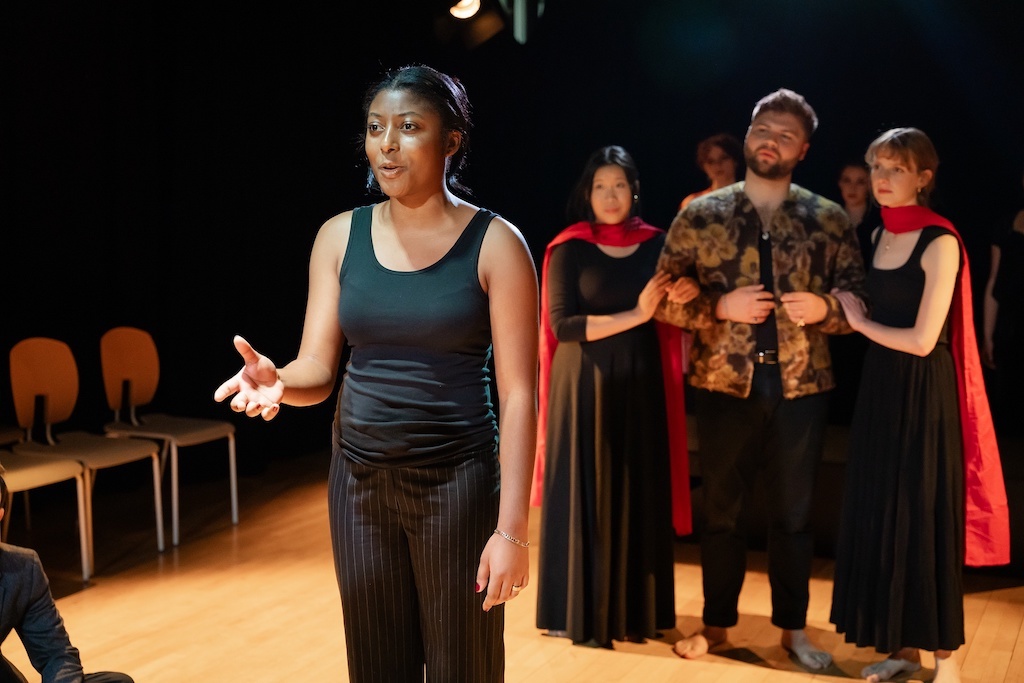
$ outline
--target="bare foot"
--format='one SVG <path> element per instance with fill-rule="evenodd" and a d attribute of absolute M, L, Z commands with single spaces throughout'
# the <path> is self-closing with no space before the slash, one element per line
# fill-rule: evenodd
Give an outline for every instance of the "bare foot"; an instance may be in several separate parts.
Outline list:
<path fill-rule="evenodd" d="M 883 681 L 890 681 L 896 676 L 902 673 L 911 673 L 920 669 L 920 662 L 911 660 L 894 657 L 890 657 L 886 659 L 868 666 L 861 670 L 861 675 L 870 683 L 879 683 Z M 960 678 L 952 679 L 958 681 Z"/>
<path fill-rule="evenodd" d="M 680 657 L 687 659 L 696 659 L 704 655 L 712 648 L 726 641 L 727 629 L 719 627 L 705 627 L 703 630 L 676 642 L 673 646 L 673 651 Z"/>
<path fill-rule="evenodd" d="M 803 629 L 782 631 L 781 644 L 785 650 L 794 654 L 802 665 L 808 669 L 818 671 L 828 668 L 832 663 L 832 658 L 830 654 L 815 647 Z"/>
<path fill-rule="evenodd" d="M 935 660 L 936 672 L 932 683 L 960 683 L 959 668 L 954 657 L 950 656 L 944 658 L 936 656 Z"/>

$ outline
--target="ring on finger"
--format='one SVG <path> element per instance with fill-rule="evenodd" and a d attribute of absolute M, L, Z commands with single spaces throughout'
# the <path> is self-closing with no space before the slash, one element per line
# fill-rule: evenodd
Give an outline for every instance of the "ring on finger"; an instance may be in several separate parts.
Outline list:
<path fill-rule="evenodd" d="M 512 584 L 511 589 L 514 592 L 518 592 L 521 590 L 521 586 L 517 585 L 513 585 Z"/>

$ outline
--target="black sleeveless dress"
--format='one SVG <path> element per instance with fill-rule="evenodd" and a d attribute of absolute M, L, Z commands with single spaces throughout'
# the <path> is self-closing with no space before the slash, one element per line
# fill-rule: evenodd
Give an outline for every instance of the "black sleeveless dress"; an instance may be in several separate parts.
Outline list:
<path fill-rule="evenodd" d="M 831 620 L 848 641 L 888 654 L 905 647 L 953 650 L 964 643 L 962 566 L 964 561 L 964 471 L 955 367 L 948 343 L 949 323 L 948 316 L 937 345 L 925 358 L 869 343 L 851 428 L 843 505 L 837 550 Z M 940 235 L 952 233 L 941 227 L 924 227 L 917 244 L 905 265 L 895 269 L 871 269 L 867 278 L 873 320 L 892 327 L 912 327 L 915 321 L 926 279 L 920 259 L 927 246 Z"/>
<path fill-rule="evenodd" d="M 537 627 L 564 632 L 577 644 L 592 640 L 603 646 L 630 637 L 653 638 L 676 623 L 674 591 L 670 465 L 659 342 L 653 321 L 599 340 L 585 341 L 586 315 L 607 314 L 632 308 L 655 269 L 665 238 L 659 237 L 641 243 L 636 252 L 625 258 L 609 257 L 597 245 L 574 239 L 555 248 L 548 271 L 553 313 L 575 331 L 562 333 L 577 340 L 562 339 L 552 359 L 543 508 L 537 576 Z"/>

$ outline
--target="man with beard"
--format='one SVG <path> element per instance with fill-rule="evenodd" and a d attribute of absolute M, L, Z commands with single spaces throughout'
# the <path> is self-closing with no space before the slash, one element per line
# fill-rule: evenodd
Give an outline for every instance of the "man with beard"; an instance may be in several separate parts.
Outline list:
<path fill-rule="evenodd" d="M 832 288 L 851 290 L 863 298 L 864 267 L 857 239 L 841 206 L 790 182 L 793 170 L 806 154 L 818 118 L 803 96 L 782 88 L 757 101 L 744 142 L 745 180 L 703 196 L 681 211 L 671 226 L 659 262 L 659 270 L 696 279 L 702 288 L 698 298 L 680 304 L 671 293 L 661 304 L 654 318 L 694 331 L 690 382 L 696 389 L 695 409 L 699 434 L 704 519 L 700 537 L 704 596 L 703 629 L 674 644 L 676 655 L 694 659 L 727 640 L 727 629 L 738 622 L 738 600 L 745 574 L 747 541 L 743 522 L 757 476 L 761 476 L 767 493 L 768 570 L 772 597 L 772 623 L 782 629 L 781 644 L 807 669 L 820 671 L 831 665 L 831 655 L 816 648 L 805 632 L 813 548 L 809 519 L 816 468 L 822 455 L 829 392 L 834 384 L 826 335 L 851 332 Z"/>

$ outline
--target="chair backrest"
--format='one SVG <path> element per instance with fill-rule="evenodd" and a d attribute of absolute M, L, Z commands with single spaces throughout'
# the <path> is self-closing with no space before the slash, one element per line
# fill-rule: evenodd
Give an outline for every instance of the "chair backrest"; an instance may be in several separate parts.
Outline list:
<path fill-rule="evenodd" d="M 77 366 L 70 347 L 62 341 L 43 337 L 32 337 L 19 342 L 10 350 L 10 372 L 15 411 L 19 426 L 30 431 L 36 422 L 36 396 L 43 396 L 43 421 L 46 426 L 65 421 L 70 418 L 76 403 L 79 389 L 79 378 Z"/>
<path fill-rule="evenodd" d="M 151 335 L 144 330 L 133 327 L 122 326 L 113 328 L 103 334 L 100 341 L 101 363 L 105 392 L 109 407 L 116 413 L 122 406 L 122 399 L 126 397 L 129 409 L 148 404 L 153 400 L 159 380 L 159 359 L 155 343 Z M 127 380 L 128 390 L 125 396 L 124 388 Z"/>

